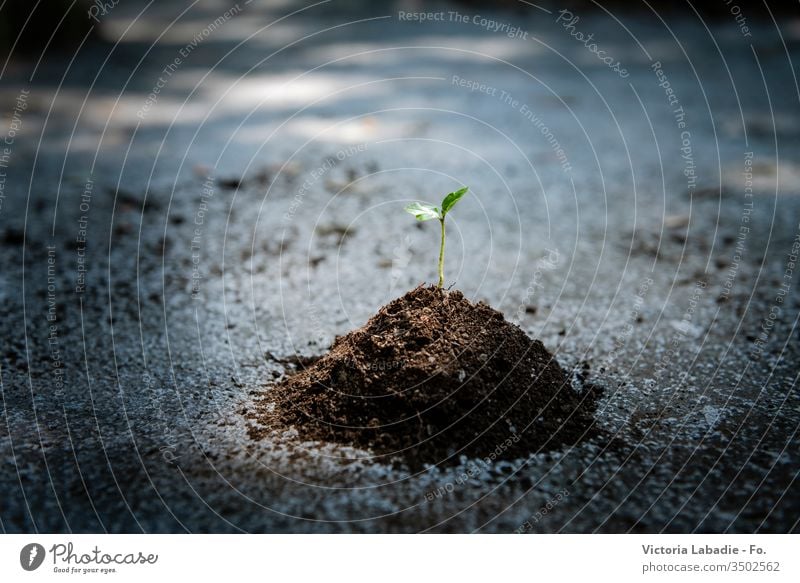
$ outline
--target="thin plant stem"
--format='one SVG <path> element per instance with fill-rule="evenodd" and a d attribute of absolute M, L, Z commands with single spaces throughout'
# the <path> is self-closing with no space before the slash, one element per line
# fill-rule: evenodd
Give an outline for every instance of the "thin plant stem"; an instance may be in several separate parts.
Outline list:
<path fill-rule="evenodd" d="M 439 258 L 438 269 L 439 280 L 438 284 L 438 288 L 442 289 L 444 282 L 444 263 L 445 241 L 445 223 L 444 216 L 440 219 L 441 229 L 441 241 Z"/>

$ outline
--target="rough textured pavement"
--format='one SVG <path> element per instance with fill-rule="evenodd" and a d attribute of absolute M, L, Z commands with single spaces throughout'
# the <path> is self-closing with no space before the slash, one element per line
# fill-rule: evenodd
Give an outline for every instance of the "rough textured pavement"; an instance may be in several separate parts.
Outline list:
<path fill-rule="evenodd" d="M 0 79 L 4 119 L 0 205 L 0 390 L 0 527 L 7 532 L 55 531 L 164 532 L 394 532 L 793 531 L 798 522 L 798 280 L 795 262 L 800 241 L 800 112 L 795 60 L 800 46 L 800 17 L 749 18 L 746 33 L 732 13 L 701 20 L 695 13 L 575 10 L 571 19 L 556 6 L 494 12 L 455 4 L 425 5 L 443 19 L 420 22 L 404 17 L 416 4 L 254 2 L 122 3 L 100 16 L 103 40 L 89 40 L 77 51 L 5 62 Z M 292 357 L 321 354 L 335 336 L 362 324 L 379 306 L 435 275 L 436 225 L 417 226 L 401 209 L 411 198 L 433 199 L 463 183 L 472 188 L 450 221 L 447 279 L 472 299 L 484 299 L 552 350 L 580 388 L 591 382 L 606 387 L 596 423 L 616 438 L 613 447 L 596 442 L 487 465 L 459 457 L 418 473 L 369 459 L 369 452 L 298 440 L 290 431 L 259 443 L 248 438 L 248 413 L 271 382 L 292 369 Z"/>

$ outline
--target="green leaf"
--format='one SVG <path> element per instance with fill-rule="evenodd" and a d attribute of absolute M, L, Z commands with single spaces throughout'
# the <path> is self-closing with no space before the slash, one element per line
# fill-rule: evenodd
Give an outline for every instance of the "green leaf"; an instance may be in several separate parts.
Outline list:
<path fill-rule="evenodd" d="M 443 215 L 450 211 L 455 204 L 466 194 L 469 188 L 465 187 L 453 192 L 449 193 L 442 202 L 442 213 Z"/>
<path fill-rule="evenodd" d="M 441 219 L 443 215 L 438 207 L 427 203 L 418 202 L 414 202 L 405 207 L 405 211 L 415 216 L 416 219 L 420 221 L 425 221 L 433 219 Z"/>

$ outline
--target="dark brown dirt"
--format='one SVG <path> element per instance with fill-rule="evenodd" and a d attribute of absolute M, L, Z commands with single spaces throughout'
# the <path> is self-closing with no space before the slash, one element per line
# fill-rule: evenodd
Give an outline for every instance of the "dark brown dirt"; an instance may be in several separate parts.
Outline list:
<path fill-rule="evenodd" d="M 271 388 L 259 406 L 252 437 L 259 438 L 274 429 L 294 426 L 302 438 L 351 444 L 371 449 L 376 455 L 401 456 L 413 465 L 436 463 L 461 453 L 480 458 L 509 459 L 573 444 L 593 434 L 592 426 L 598 391 L 591 388 L 580 394 L 574 390 L 555 358 L 543 346 L 486 304 L 469 302 L 459 291 L 446 291 L 431 287 L 419 287 L 380 309 L 364 326 L 336 339 L 328 354 Z"/>

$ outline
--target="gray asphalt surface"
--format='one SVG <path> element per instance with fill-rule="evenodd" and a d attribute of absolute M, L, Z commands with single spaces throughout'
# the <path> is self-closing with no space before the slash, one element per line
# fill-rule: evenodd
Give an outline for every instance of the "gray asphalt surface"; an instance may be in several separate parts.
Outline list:
<path fill-rule="evenodd" d="M 6 139 L 0 195 L 0 387 L 0 527 L 6 532 L 473 532 L 784 532 L 798 529 L 798 280 L 796 259 L 800 238 L 800 96 L 796 76 L 800 18 L 749 19 L 746 33 L 731 13 L 708 21 L 693 14 L 574 10 L 575 21 L 557 8 L 492 11 L 451 4 L 425 5 L 442 20 L 411 21 L 416 4 L 254 2 L 127 3 L 100 15 L 104 40 L 40 60 L 10 58 L 0 76 Z M 463 183 L 472 189 L 451 216 L 446 278 L 470 298 L 485 300 L 546 345 L 576 380 L 606 387 L 596 423 L 618 439 L 613 448 L 597 442 L 479 466 L 465 458 L 415 473 L 350 448 L 301 441 L 290 431 L 256 442 L 246 432 L 256 398 L 293 367 L 285 359 L 323 353 L 334 337 L 360 325 L 383 304 L 423 281 L 435 281 L 436 225 L 417 227 L 401 206 L 414 199 L 433 200 Z"/>

